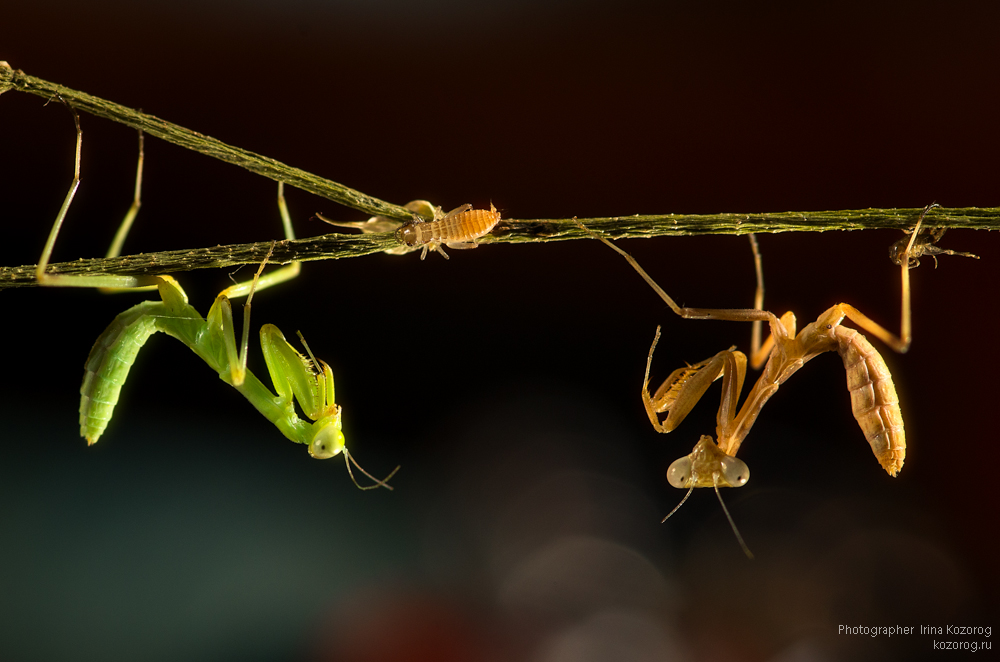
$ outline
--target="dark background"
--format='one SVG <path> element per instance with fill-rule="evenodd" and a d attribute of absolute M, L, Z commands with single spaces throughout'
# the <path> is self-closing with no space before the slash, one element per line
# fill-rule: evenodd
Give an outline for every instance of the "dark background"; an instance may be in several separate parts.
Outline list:
<path fill-rule="evenodd" d="M 650 429 L 637 395 L 654 327 L 665 326 L 653 378 L 730 346 L 749 347 L 747 325 L 677 319 L 621 259 L 596 242 L 491 246 L 441 257 L 385 256 L 307 264 L 297 281 L 256 295 L 253 323 L 303 331 L 315 352 L 334 367 L 349 446 L 366 469 L 383 475 L 400 463 L 395 492 L 357 492 L 338 459 L 319 463 L 285 438 L 178 342 L 155 336 L 140 355 L 108 433 L 91 449 L 77 437 L 78 385 L 89 346 L 115 315 L 147 295 L 29 288 L 1 293 L 5 365 L 0 397 L 0 659 L 695 660 L 917 659 L 931 656 L 933 639 L 980 641 L 983 637 L 841 635 L 837 626 L 996 625 L 996 410 L 998 240 L 984 232 L 952 231 L 941 245 L 980 254 L 981 261 L 947 257 L 913 271 L 914 345 L 905 357 L 887 352 L 907 422 L 908 460 L 896 480 L 879 468 L 852 416 L 840 359 L 823 355 L 800 372 L 768 403 L 740 453 L 753 472 L 749 485 L 722 493 L 757 560 L 745 560 L 711 491 L 699 491 L 665 526 L 658 523 L 683 494 L 665 484 L 664 469 L 713 428 L 718 389 L 668 438 Z M 0 23 L 0 57 L 24 72 L 144 111 L 397 203 L 423 197 L 445 207 L 494 204 L 510 218 L 910 207 L 1000 206 L 996 4 L 986 2 L 914 3 L 556 2 L 304 2 L 37 3 L 5 7 Z M 125 252 L 164 250 L 281 238 L 272 182 L 157 140 L 147 139 L 143 208 Z M 892 330 L 898 329 L 899 275 L 885 255 L 901 232 L 872 232 L 760 236 L 770 311 L 795 310 L 802 326 L 838 300 L 850 302 Z M 0 264 L 34 264 L 72 176 L 73 121 L 61 105 L 14 91 L 0 96 Z M 53 259 L 102 256 L 132 196 L 136 132 L 84 114 L 83 180 Z M 745 238 L 699 237 L 621 242 L 671 295 L 687 306 L 744 307 L 752 304 L 753 265 Z M 324 233 L 313 212 L 356 221 L 364 216 L 293 189 L 288 200 L 299 236 Z M 205 312 L 230 275 L 202 271 L 179 275 L 195 306 Z M 250 367 L 266 372 L 255 340 Z"/>

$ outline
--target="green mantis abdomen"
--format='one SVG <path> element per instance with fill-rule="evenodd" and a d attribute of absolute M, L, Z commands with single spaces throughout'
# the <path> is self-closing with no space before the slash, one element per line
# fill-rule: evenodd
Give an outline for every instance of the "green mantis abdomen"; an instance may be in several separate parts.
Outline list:
<path fill-rule="evenodd" d="M 96 341 L 85 364 L 85 373 L 80 392 L 80 433 L 91 444 L 96 443 L 110 421 L 122 387 L 139 351 L 151 335 L 157 331 L 155 311 L 165 307 L 161 302 L 142 302 L 117 316 Z"/>

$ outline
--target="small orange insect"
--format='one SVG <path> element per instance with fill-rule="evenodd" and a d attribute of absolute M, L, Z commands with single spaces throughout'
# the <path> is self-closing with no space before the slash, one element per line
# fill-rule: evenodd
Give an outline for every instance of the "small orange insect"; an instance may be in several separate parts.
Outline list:
<path fill-rule="evenodd" d="M 432 221 L 415 221 L 405 224 L 396 231 L 396 238 L 402 243 L 410 247 L 423 246 L 421 261 L 425 258 L 428 250 L 439 252 L 447 260 L 448 256 L 442 249 L 442 244 L 455 249 L 471 249 L 479 246 L 475 240 L 487 234 L 500 222 L 500 214 L 492 204 L 489 211 L 472 209 L 472 204 L 465 204 Z"/>

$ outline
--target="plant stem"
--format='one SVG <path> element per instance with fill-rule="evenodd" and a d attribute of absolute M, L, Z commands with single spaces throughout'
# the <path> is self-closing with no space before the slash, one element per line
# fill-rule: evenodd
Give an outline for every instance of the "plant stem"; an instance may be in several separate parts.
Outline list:
<path fill-rule="evenodd" d="M 410 220 L 413 216 L 412 212 L 343 185 L 261 155 L 245 150 L 147 114 L 97 97 L 28 75 L 20 70 L 14 70 L 5 62 L 0 61 L 0 94 L 11 89 L 36 95 L 49 99 L 61 99 L 76 109 L 135 128 L 174 144 L 213 157 L 263 176 L 309 192 L 351 208 L 372 214 L 402 220 Z"/>
<path fill-rule="evenodd" d="M 77 109 L 127 125 L 180 146 L 217 158 L 358 210 L 404 222 L 412 219 L 414 213 L 347 187 L 121 105 L 27 75 L 0 60 L 0 93 L 12 89 L 52 99 L 61 99 Z M 681 214 L 628 216 L 580 219 L 585 225 L 614 239 L 643 237 L 874 229 L 910 229 L 922 208 L 773 213 L 685 215 Z M 260 263 L 273 243 L 267 242 L 140 254 L 113 258 L 85 259 L 49 265 L 47 273 L 71 275 L 154 275 Z M 312 238 L 276 242 L 271 261 L 277 263 L 358 257 L 400 246 L 392 232 L 355 234 L 334 233 Z M 531 243 L 591 238 L 571 219 L 544 219 L 526 220 L 504 219 L 492 234 L 481 239 L 482 243 Z M 1000 230 L 1000 208 L 935 208 L 927 213 L 925 224 L 937 227 Z M 0 289 L 37 285 L 34 266 L 0 267 Z"/>
<path fill-rule="evenodd" d="M 922 208 L 749 214 L 671 215 L 652 215 L 579 219 L 589 228 L 614 239 L 705 234 L 775 233 L 779 232 L 877 229 L 911 229 Z M 80 275 L 108 274 L 153 275 L 260 263 L 270 248 L 272 241 L 140 254 L 111 258 L 84 259 L 49 265 L 49 273 Z M 361 234 L 334 233 L 311 238 L 277 242 L 270 261 L 276 265 L 298 260 L 305 261 L 359 257 L 400 246 L 392 232 Z M 577 239 L 592 239 L 571 219 L 546 219 L 524 220 L 504 219 L 494 232 L 480 240 L 482 244 L 505 243 L 536 243 Z M 1000 230 L 1000 208 L 937 208 L 927 212 L 924 224 L 935 227 Z M 0 267 L 0 289 L 36 285 L 34 266 Z"/>

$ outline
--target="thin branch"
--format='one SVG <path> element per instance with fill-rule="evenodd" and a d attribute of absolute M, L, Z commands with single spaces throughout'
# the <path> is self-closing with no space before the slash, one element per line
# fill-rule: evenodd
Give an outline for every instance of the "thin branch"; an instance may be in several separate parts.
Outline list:
<path fill-rule="evenodd" d="M 611 239 L 708 234 L 776 233 L 780 232 L 881 229 L 907 230 L 912 228 L 922 208 L 749 214 L 671 215 L 652 215 L 579 219 L 589 228 L 606 233 Z M 140 254 L 107 259 L 86 259 L 49 265 L 49 273 L 80 275 L 112 274 L 153 275 L 260 263 L 272 245 L 270 241 L 254 243 Z M 356 234 L 334 233 L 311 238 L 277 242 L 270 261 L 276 264 L 299 260 L 306 261 L 358 257 L 400 247 L 392 232 Z M 505 219 L 481 243 L 533 243 L 591 238 L 570 219 L 547 219 L 523 220 Z M 1000 230 L 1000 208 L 938 208 L 928 211 L 924 223 L 937 227 L 990 230 Z M 36 285 L 34 265 L 0 268 L 0 289 Z"/>
<path fill-rule="evenodd" d="M 0 60 L 0 93 L 12 89 L 48 98 L 61 98 L 76 108 L 144 131 L 167 141 L 222 160 L 356 209 L 402 222 L 411 220 L 414 213 L 347 187 L 118 104 L 30 76 Z M 876 229 L 910 229 L 922 208 L 742 214 L 679 215 L 644 215 L 579 219 L 592 229 L 602 231 L 612 238 L 730 234 Z M 154 275 L 260 263 L 272 245 L 270 241 L 256 243 L 141 254 L 104 259 L 86 259 L 49 265 L 48 273 L 71 275 Z M 392 232 L 330 235 L 276 243 L 271 261 L 275 263 L 356 257 L 401 247 Z M 590 238 L 570 219 L 547 219 L 525 220 L 505 219 L 482 243 L 530 243 Z M 999 230 L 1000 208 L 937 208 L 928 213 L 926 222 L 935 227 Z M 34 265 L 17 267 L 0 267 L 0 289 L 37 285 Z"/>
<path fill-rule="evenodd" d="M 11 89 L 37 95 L 47 99 L 60 98 L 79 110 L 126 125 L 175 144 L 244 168 L 252 172 L 303 190 L 351 208 L 373 214 L 401 220 L 410 220 L 414 214 L 404 208 L 378 199 L 343 185 L 261 155 L 242 149 L 139 111 L 75 90 L 28 75 L 20 70 L 13 70 L 7 62 L 0 61 L 0 94 Z"/>

